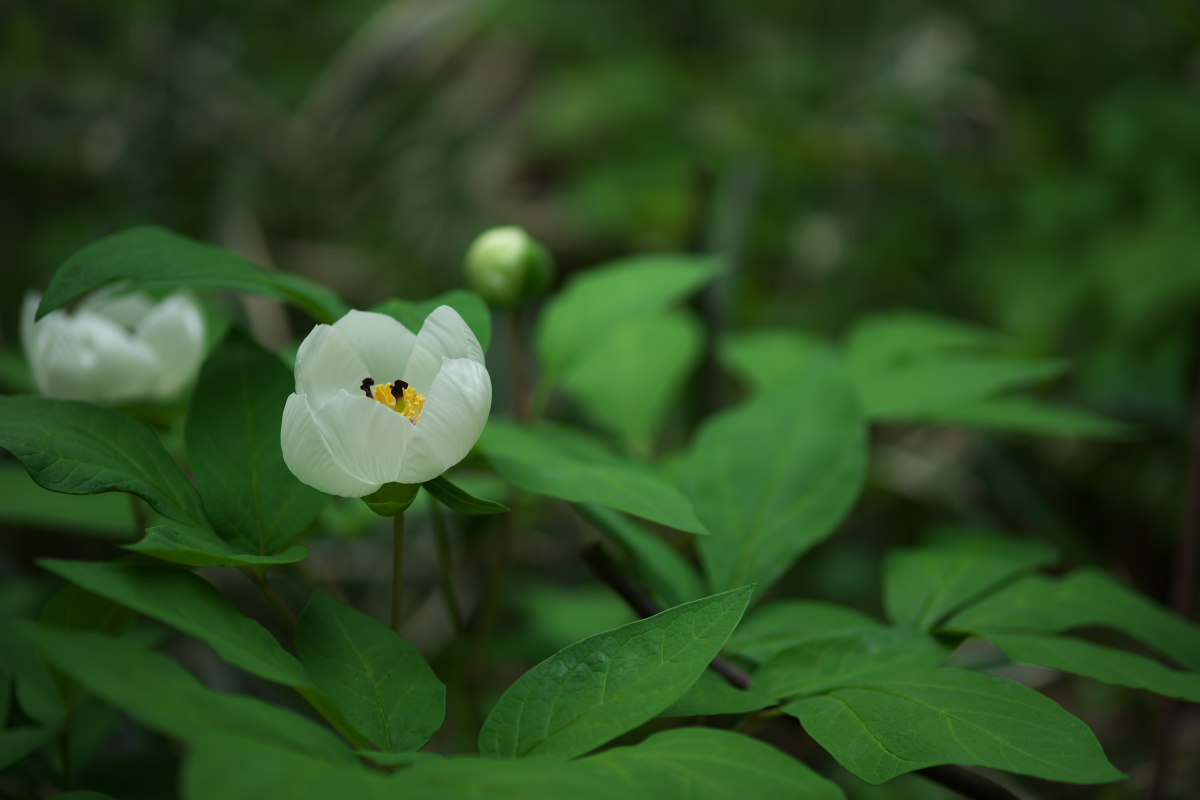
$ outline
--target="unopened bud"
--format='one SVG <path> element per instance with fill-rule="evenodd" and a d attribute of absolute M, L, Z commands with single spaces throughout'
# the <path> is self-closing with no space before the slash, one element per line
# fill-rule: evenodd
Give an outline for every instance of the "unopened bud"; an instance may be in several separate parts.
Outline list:
<path fill-rule="evenodd" d="M 545 247 L 521 228 L 513 225 L 489 229 L 477 237 L 468 251 L 465 262 L 465 269 L 468 286 L 492 305 L 510 307 L 539 295 L 548 288 L 552 278 L 554 267 L 552 258 Z"/>

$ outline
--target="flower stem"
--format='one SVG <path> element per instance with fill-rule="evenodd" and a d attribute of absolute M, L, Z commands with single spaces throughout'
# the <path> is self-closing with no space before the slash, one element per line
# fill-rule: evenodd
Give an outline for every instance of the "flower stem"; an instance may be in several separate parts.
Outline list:
<path fill-rule="evenodd" d="M 242 571 L 251 581 L 257 585 L 285 621 L 294 629 L 297 624 L 297 616 L 271 585 L 265 572 L 261 573 L 250 567 L 241 567 Z"/>
<path fill-rule="evenodd" d="M 454 589 L 452 577 L 452 556 L 447 529 L 443 513 L 438 502 L 432 502 L 430 506 L 437 548 L 442 592 L 453 623 L 456 636 L 463 638 L 465 631 L 465 626 L 459 603 Z"/>
<path fill-rule="evenodd" d="M 391 628 L 399 634 L 401 613 L 401 602 L 403 590 L 404 552 L 404 541 L 405 529 L 404 514 L 402 510 L 393 516 L 393 574 L 391 594 Z"/>
<path fill-rule="evenodd" d="M 509 314 L 514 389 L 516 396 L 516 416 L 521 423 L 528 423 L 531 418 L 531 378 L 529 366 L 529 355 L 521 307 L 516 307 Z"/>

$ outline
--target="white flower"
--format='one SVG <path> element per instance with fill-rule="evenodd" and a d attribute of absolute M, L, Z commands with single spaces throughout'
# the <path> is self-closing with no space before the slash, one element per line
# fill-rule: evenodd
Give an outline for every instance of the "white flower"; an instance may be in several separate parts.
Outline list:
<path fill-rule="evenodd" d="M 205 320 L 195 300 L 187 293 L 177 293 L 157 303 L 142 293 L 118 294 L 99 291 L 81 301 L 73 314 L 58 309 L 35 321 L 40 294 L 27 293 L 22 310 L 21 335 L 37 391 L 46 396 L 108 404 L 140 400 L 162 400 L 176 393 L 194 377 L 204 356 Z"/>
<path fill-rule="evenodd" d="M 301 481 L 326 493 L 355 498 L 373 493 L 386 483 L 417 484 L 433 479 L 463 459 L 481 435 L 491 407 L 491 384 L 478 340 L 458 313 L 446 305 L 432 311 L 416 335 L 387 314 L 352 311 L 332 325 L 317 325 L 298 348 L 295 365 L 296 390 L 287 400 L 281 426 L 281 446 L 286 465 Z"/>

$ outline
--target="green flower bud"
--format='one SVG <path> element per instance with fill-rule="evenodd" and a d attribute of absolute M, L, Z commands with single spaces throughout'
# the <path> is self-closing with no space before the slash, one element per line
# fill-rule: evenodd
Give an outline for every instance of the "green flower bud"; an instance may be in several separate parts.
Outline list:
<path fill-rule="evenodd" d="M 514 226 L 492 228 L 478 236 L 468 251 L 465 262 L 465 269 L 468 286 L 493 305 L 509 307 L 542 294 L 549 286 L 554 272 L 553 260 L 546 248 L 521 228 Z"/>

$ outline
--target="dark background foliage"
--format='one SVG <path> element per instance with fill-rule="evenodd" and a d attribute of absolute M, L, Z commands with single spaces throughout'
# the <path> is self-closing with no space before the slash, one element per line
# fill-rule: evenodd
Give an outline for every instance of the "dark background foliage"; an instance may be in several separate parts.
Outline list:
<path fill-rule="evenodd" d="M 1096 563 L 1170 604 L 1200 320 L 1200 45 L 1200 7 L 1188 0 L 1049 0 L 1037 3 L 858 2 L 451 0 L 199 3 L 140 0 L 91 4 L 0 2 L 0 315 L 6 383 L 20 389 L 16 324 L 23 290 L 42 286 L 65 256 L 99 236 L 132 224 L 156 223 L 327 283 L 359 307 L 393 296 L 421 298 L 461 285 L 461 258 L 471 238 L 488 225 L 518 223 L 546 242 L 559 261 L 559 283 L 595 263 L 640 251 L 717 253 L 729 271 L 701 309 L 712 328 L 789 327 L 838 339 L 871 313 L 909 307 L 971 321 L 1012 334 L 1015 353 L 1065 358 L 1073 368 L 1046 391 L 1130 424 L 1130 440 L 1102 443 L 896 426 L 877 430 L 871 487 L 843 532 L 802 561 L 782 590 L 878 609 L 878 563 L 885 547 L 913 541 L 930 523 L 967 520 L 1045 538 L 1076 564 Z M 1122 705 L 1125 695 L 1094 697 L 1093 723 L 1119 764 L 1123 750 L 1140 752 L 1149 771 L 1154 707 Z M 279 342 L 305 331 L 308 322 L 245 309 L 262 337 Z M 553 545 L 536 537 L 517 559 L 522 569 L 554 570 Z M 511 395 L 503 369 L 493 369 L 501 411 Z M 28 569 L 13 553 L 1 567 L 9 575 Z M 728 379 L 712 364 L 698 386 Z M 503 338 L 492 363 L 507 364 Z"/>

